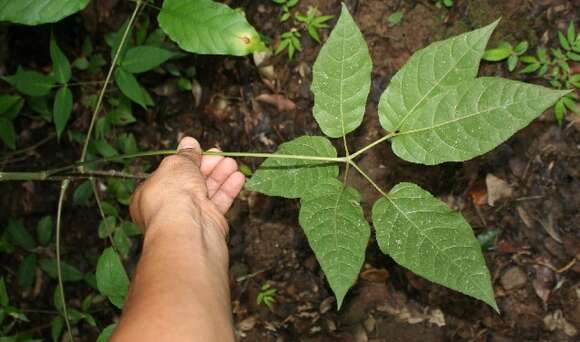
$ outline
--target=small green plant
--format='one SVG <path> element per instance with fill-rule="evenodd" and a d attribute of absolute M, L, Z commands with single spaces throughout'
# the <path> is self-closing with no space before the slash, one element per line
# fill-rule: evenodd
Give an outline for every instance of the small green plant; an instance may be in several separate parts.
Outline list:
<path fill-rule="evenodd" d="M 436 7 L 441 8 L 445 7 L 447 8 L 451 8 L 454 4 L 454 0 L 434 0 L 435 4 Z"/>
<path fill-rule="evenodd" d="M 524 65 L 519 71 L 520 74 L 531 74 L 533 73 L 549 82 L 551 86 L 557 89 L 580 89 L 580 75 L 572 73 L 570 66 L 570 61 L 576 62 L 580 61 L 580 35 L 577 35 L 573 22 L 569 22 L 566 34 L 558 31 L 559 45 L 561 46 L 549 50 L 543 47 L 537 47 L 535 55 L 523 55 L 527 50 L 528 46 L 527 42 L 520 42 L 513 50 L 510 43 L 502 42 L 495 48 L 486 51 L 483 58 L 485 60 L 495 62 L 507 59 L 508 71 L 513 72 L 517 68 L 519 61 Z M 554 105 L 554 114 L 558 124 L 562 123 L 568 111 L 578 113 L 576 92 L 574 91 L 560 98 Z"/>
<path fill-rule="evenodd" d="M 300 39 L 301 35 L 296 28 L 292 28 L 291 30 L 286 32 L 281 35 L 279 44 L 275 51 L 276 55 L 286 50 L 287 50 L 289 60 L 292 59 L 296 51 L 302 51 L 302 45 Z"/>
<path fill-rule="evenodd" d="M 320 44 L 320 37 L 318 31 L 320 29 L 329 27 L 327 22 L 335 16 L 324 15 L 320 15 L 320 14 L 317 8 L 310 6 L 308 10 L 306 15 L 296 14 L 296 20 L 304 24 L 306 30 L 311 38 Z"/>
<path fill-rule="evenodd" d="M 404 16 L 404 12 L 401 10 L 400 10 L 393 13 L 386 18 L 389 25 L 391 27 L 398 25 L 402 21 Z"/>
<path fill-rule="evenodd" d="M 275 298 L 277 291 L 278 290 L 274 288 L 268 283 L 264 283 L 261 287 L 256 299 L 256 303 L 259 305 L 264 305 L 271 309 L 274 302 L 276 301 Z"/>
<path fill-rule="evenodd" d="M 524 54 L 527 50 L 529 45 L 527 41 L 520 41 L 514 48 L 509 42 L 501 41 L 497 47 L 492 49 L 486 50 L 482 58 L 487 61 L 494 62 L 506 60 L 508 69 L 511 72 L 515 70 L 519 63 L 520 56 Z"/>
<path fill-rule="evenodd" d="M 282 8 L 282 13 L 280 17 L 280 22 L 284 22 L 288 20 L 291 15 L 291 11 L 290 13 L 291 8 L 297 5 L 299 1 L 300 0 L 271 0 Z"/>
<path fill-rule="evenodd" d="M 319 30 L 329 27 L 328 26 L 327 22 L 335 17 L 333 16 L 321 15 L 316 7 L 309 6 L 306 15 L 303 15 L 298 12 L 294 14 L 295 26 L 302 27 L 315 42 L 320 43 L 320 39 Z M 289 60 L 291 60 L 296 52 L 297 51 L 302 51 L 302 44 L 300 41 L 301 35 L 298 27 L 293 27 L 289 30 L 281 34 L 279 44 L 275 50 L 275 54 L 279 54 L 285 50 L 287 50 Z M 298 3 L 298 0 L 274 0 L 272 1 L 282 7 L 282 14 L 280 18 L 281 23 L 287 21 L 291 16 L 290 9 Z"/>

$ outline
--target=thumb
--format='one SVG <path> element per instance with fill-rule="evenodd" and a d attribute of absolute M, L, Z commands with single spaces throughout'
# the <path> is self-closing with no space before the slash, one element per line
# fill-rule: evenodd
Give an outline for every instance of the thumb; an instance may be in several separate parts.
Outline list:
<path fill-rule="evenodd" d="M 195 139 L 191 137 L 184 137 L 180 142 L 177 148 L 177 154 L 185 157 L 191 160 L 199 167 L 201 162 L 201 153 L 202 151 L 199 142 Z"/>

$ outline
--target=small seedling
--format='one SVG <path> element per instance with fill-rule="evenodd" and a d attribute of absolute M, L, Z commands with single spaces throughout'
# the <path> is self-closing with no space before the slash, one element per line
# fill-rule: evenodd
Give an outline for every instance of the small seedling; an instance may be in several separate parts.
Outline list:
<path fill-rule="evenodd" d="M 300 15 L 298 12 L 296 15 L 296 20 L 304 24 L 309 35 L 313 39 L 320 44 L 320 37 L 318 31 L 320 29 L 329 27 L 327 22 L 335 16 L 327 15 L 320 15 L 320 14 L 317 8 L 310 6 L 308 10 L 306 15 Z"/>
<path fill-rule="evenodd" d="M 292 28 L 291 30 L 286 32 L 281 35 L 281 39 L 279 44 L 275 51 L 276 55 L 280 53 L 287 49 L 288 59 L 292 59 L 296 51 L 302 51 L 302 45 L 300 41 L 301 35 L 296 28 Z"/>
<path fill-rule="evenodd" d="M 515 46 L 515 49 L 509 42 L 501 41 L 497 47 L 492 49 L 486 50 L 483 56 L 483 60 L 494 62 L 500 61 L 507 60 L 507 65 L 510 72 L 514 71 L 518 65 L 520 56 L 524 54 L 527 50 L 529 45 L 527 41 L 522 41 Z"/>
<path fill-rule="evenodd" d="M 282 13 L 280 17 L 280 22 L 284 22 L 288 20 L 289 19 L 291 15 L 290 10 L 292 7 L 296 6 L 299 1 L 300 0 L 272 0 L 273 2 L 282 7 Z"/>
<path fill-rule="evenodd" d="M 301 36 L 299 29 L 306 31 L 311 38 L 318 43 L 320 43 L 320 37 L 319 30 L 328 27 L 327 22 L 335 16 L 321 15 L 316 7 L 309 6 L 306 16 L 296 12 L 294 16 L 294 22 L 295 26 L 281 35 L 279 43 L 275 51 L 276 54 L 279 54 L 285 50 L 287 50 L 289 60 L 291 60 L 296 52 L 297 51 L 302 51 L 302 45 L 300 41 Z M 281 6 L 282 6 L 283 12 L 280 19 L 281 23 L 287 21 L 291 16 L 290 8 L 295 7 L 299 0 L 273 0 L 273 2 Z"/>
<path fill-rule="evenodd" d="M 523 55 L 527 50 L 527 42 L 520 42 L 513 50 L 510 43 L 504 42 L 500 43 L 495 49 L 487 50 L 482 59 L 489 61 L 501 61 L 507 59 L 508 69 L 510 72 L 515 70 L 520 61 L 524 66 L 519 70 L 519 74 L 531 74 L 533 73 L 549 82 L 551 86 L 557 89 L 576 89 L 580 88 L 580 75 L 572 73 L 569 61 L 580 62 L 580 37 L 576 32 L 574 24 L 570 21 L 566 34 L 558 31 L 559 47 L 550 49 L 549 50 L 543 47 L 537 47 L 535 55 Z M 561 124 L 568 111 L 578 113 L 576 92 L 572 92 L 560 98 L 554 105 L 554 114 L 558 123 Z"/>
<path fill-rule="evenodd" d="M 453 6 L 454 2 L 454 0 L 434 0 L 435 4 L 436 7 L 440 8 L 444 7 L 449 8 Z"/>
<path fill-rule="evenodd" d="M 402 20 L 404 16 L 404 12 L 401 10 L 400 10 L 393 13 L 387 17 L 387 21 L 390 27 L 392 27 L 398 25 Z"/>
<path fill-rule="evenodd" d="M 257 305 L 264 305 L 271 309 L 273 304 L 276 301 L 275 298 L 277 291 L 278 290 L 272 287 L 271 287 L 269 283 L 264 283 L 261 287 L 260 291 L 257 296 L 256 301 Z"/>

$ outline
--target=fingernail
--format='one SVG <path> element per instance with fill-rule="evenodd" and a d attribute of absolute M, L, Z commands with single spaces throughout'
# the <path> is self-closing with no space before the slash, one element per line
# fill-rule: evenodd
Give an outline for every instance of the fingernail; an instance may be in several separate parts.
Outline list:
<path fill-rule="evenodd" d="M 188 149 L 199 150 L 200 146 L 197 140 L 191 137 L 184 137 L 180 142 L 177 149 L 179 150 Z"/>

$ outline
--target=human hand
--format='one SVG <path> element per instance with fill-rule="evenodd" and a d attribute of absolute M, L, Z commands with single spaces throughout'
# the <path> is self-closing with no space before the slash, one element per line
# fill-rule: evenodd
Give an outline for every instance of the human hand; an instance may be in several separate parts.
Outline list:
<path fill-rule="evenodd" d="M 130 212 L 133 219 L 146 235 L 149 231 L 171 223 L 183 224 L 192 220 L 197 223 L 204 229 L 216 229 L 226 237 L 229 229 L 224 216 L 243 186 L 245 179 L 244 175 L 238 171 L 238 166 L 234 159 L 221 156 L 202 156 L 200 144 L 192 137 L 185 137 L 180 142 L 177 154 L 164 158 L 156 171 L 144 182 L 138 187 L 133 196 L 130 206 Z"/>

